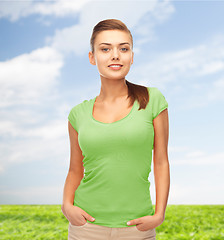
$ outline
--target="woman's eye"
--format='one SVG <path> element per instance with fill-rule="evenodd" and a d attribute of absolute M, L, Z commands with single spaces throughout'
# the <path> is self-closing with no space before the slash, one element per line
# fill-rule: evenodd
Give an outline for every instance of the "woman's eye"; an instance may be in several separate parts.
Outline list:
<path fill-rule="evenodd" d="M 101 50 L 107 52 L 108 48 L 104 48 Z"/>
<path fill-rule="evenodd" d="M 102 51 L 107 52 L 109 51 L 109 48 L 103 48 Z M 126 52 L 127 50 L 128 52 L 128 48 L 121 48 L 121 50 Z"/>

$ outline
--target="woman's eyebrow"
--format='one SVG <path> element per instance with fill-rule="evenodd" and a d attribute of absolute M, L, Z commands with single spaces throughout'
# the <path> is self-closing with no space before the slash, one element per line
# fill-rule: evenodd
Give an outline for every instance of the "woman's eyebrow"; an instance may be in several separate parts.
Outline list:
<path fill-rule="evenodd" d="M 130 46 L 130 43 L 126 42 L 118 44 L 120 45 L 129 44 Z M 106 45 L 113 45 L 109 43 L 100 43 L 99 45 L 103 44 Z"/>

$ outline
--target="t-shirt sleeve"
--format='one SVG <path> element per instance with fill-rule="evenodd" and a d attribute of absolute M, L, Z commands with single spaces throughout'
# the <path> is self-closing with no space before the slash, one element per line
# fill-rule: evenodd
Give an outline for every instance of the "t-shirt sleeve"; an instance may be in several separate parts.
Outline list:
<path fill-rule="evenodd" d="M 168 103 L 162 93 L 156 88 L 154 88 L 153 93 L 152 106 L 153 104 L 152 111 L 152 116 L 154 120 L 163 110 L 164 110 L 168 107 Z"/>
<path fill-rule="evenodd" d="M 71 124 L 76 131 L 78 132 L 78 117 L 77 110 L 77 106 L 74 106 L 71 110 L 68 116 L 68 119 Z"/>

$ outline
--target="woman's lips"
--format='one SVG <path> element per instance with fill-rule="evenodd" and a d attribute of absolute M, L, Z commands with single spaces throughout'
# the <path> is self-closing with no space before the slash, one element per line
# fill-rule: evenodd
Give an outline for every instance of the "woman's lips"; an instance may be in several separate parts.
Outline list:
<path fill-rule="evenodd" d="M 113 70 L 117 70 L 121 69 L 123 65 L 118 65 L 120 64 L 116 65 L 108 65 L 110 66 L 107 66 Z"/>

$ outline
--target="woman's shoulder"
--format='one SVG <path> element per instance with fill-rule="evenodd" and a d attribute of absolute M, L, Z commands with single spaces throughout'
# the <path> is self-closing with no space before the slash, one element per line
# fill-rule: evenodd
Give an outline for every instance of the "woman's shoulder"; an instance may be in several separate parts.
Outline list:
<path fill-rule="evenodd" d="M 153 97 L 161 97 L 159 96 L 163 95 L 161 91 L 156 87 L 150 87 L 148 86 L 147 88 L 149 92 L 149 96 L 150 95 Z"/>
<path fill-rule="evenodd" d="M 89 99 L 88 100 L 86 99 L 82 101 L 75 105 L 72 106 L 74 107 L 71 107 L 71 111 L 73 112 L 82 111 L 88 108 L 88 106 L 89 108 L 93 100 L 93 98 Z"/>
<path fill-rule="evenodd" d="M 167 102 L 165 97 L 161 91 L 156 87 L 147 87 L 149 91 L 149 102 L 150 107 L 152 110 L 152 115 L 153 119 L 157 117 L 156 116 L 160 115 L 159 114 L 159 113 L 168 107 L 168 102 Z"/>

